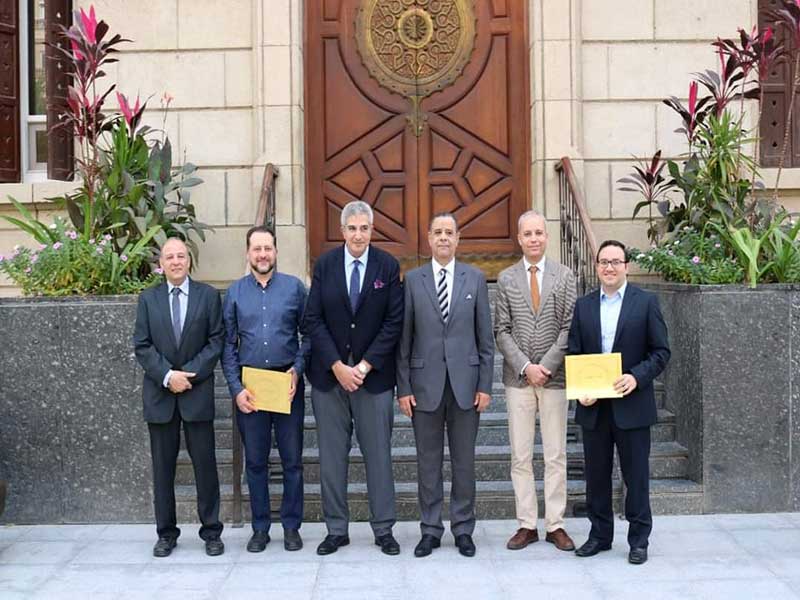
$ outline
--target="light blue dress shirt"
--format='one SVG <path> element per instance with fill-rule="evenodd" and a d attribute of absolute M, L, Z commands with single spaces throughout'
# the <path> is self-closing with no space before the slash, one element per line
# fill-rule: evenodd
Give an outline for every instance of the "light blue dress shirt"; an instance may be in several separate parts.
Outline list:
<path fill-rule="evenodd" d="M 617 328 L 618 321 L 627 285 L 626 281 L 619 290 L 612 297 L 605 294 L 601 287 L 600 297 L 601 344 L 603 353 L 610 353 L 612 350 Z"/>
<path fill-rule="evenodd" d="M 188 275 L 180 286 L 176 286 L 168 282 L 167 281 L 168 303 L 170 311 L 170 323 L 172 323 L 173 316 L 172 295 L 172 290 L 177 287 L 183 292 L 179 295 L 180 315 L 181 328 L 185 327 L 185 323 L 188 305 L 189 285 L 189 279 Z M 169 370 L 165 376 L 162 386 L 167 387 L 173 370 Z"/>
<path fill-rule="evenodd" d="M 353 270 L 353 264 L 355 260 L 359 260 L 359 291 L 362 289 L 365 276 L 369 251 L 369 247 L 368 245 L 363 254 L 357 259 L 350 254 L 346 244 L 344 250 L 344 262 L 346 281 L 346 290 L 350 290 L 350 283 Z"/>

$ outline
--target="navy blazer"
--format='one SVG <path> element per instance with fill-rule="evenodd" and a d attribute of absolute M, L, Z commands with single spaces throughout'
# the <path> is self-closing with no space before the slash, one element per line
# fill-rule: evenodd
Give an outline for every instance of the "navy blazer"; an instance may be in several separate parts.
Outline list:
<path fill-rule="evenodd" d="M 168 291 L 166 282 L 142 292 L 139 297 L 133 339 L 136 357 L 144 371 L 142 395 L 145 421 L 152 423 L 168 423 L 172 418 L 177 405 L 181 418 L 186 421 L 209 421 L 214 419 L 215 412 L 214 397 L 214 370 L 222 351 L 224 334 L 220 296 L 216 289 L 206 284 L 194 281 L 190 278 L 187 310 L 179 345 L 176 341 L 171 322 Z M 163 380 L 168 370 L 180 370 L 197 373 L 191 381 L 192 388 L 180 394 L 175 394 L 163 386 Z"/>
<path fill-rule="evenodd" d="M 316 262 L 304 317 L 303 332 L 311 338 L 311 348 L 306 375 L 314 387 L 328 392 L 338 383 L 332 371 L 333 364 L 339 359 L 346 364 L 351 354 L 355 365 L 363 359 L 370 363 L 374 369 L 366 377 L 362 387 L 373 394 L 391 390 L 395 384 L 395 351 L 401 334 L 403 315 L 403 293 L 400 281 L 400 269 L 397 260 L 388 253 L 370 244 L 366 271 L 355 315 L 352 311 L 347 288 L 344 264 L 344 245 L 324 253 Z"/>
<path fill-rule="evenodd" d="M 595 430 L 600 402 L 610 402 L 615 424 L 621 429 L 631 429 L 652 426 L 657 418 L 653 381 L 664 369 L 670 357 L 667 328 L 660 309 L 657 296 L 628 283 L 622 303 L 612 351 L 622 353 L 622 372 L 634 375 L 638 387 L 630 394 L 622 398 L 601 399 L 589 408 L 577 403 L 575 421 L 590 430 Z M 602 353 L 600 314 L 600 289 L 577 300 L 568 339 L 568 355 Z"/>

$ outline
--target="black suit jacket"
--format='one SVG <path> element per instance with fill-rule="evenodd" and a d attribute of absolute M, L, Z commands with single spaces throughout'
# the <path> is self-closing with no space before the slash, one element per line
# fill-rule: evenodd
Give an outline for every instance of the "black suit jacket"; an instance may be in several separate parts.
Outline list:
<path fill-rule="evenodd" d="M 176 343 L 172 327 L 167 283 L 163 283 L 142 292 L 139 298 L 133 339 L 137 360 L 144 370 L 143 385 L 144 420 L 151 423 L 168 423 L 174 414 L 176 403 L 182 419 L 186 421 L 208 421 L 214 419 L 214 369 L 222 351 L 224 333 L 220 297 L 216 288 L 190 279 L 187 310 L 181 336 L 180 344 Z M 192 388 L 180 394 L 175 394 L 163 386 L 164 377 L 170 369 L 197 373 L 192 380 Z"/>
<path fill-rule="evenodd" d="M 351 353 L 355 364 L 364 359 L 374 367 L 364 381 L 363 388 L 372 393 L 379 393 L 393 388 L 395 384 L 395 351 L 401 334 L 403 315 L 403 293 L 400 282 L 400 271 L 398 261 L 388 253 L 370 244 L 365 276 L 355 314 L 351 308 L 346 282 L 344 263 L 344 245 L 324 253 L 316 262 L 304 317 L 304 333 L 311 338 L 311 350 L 306 375 L 314 387 L 328 392 L 338 383 L 331 369 L 336 360 L 346 363 Z"/>
<path fill-rule="evenodd" d="M 622 372 L 634 375 L 638 387 L 630 394 L 622 398 L 602 399 L 588 408 L 577 403 L 575 421 L 590 430 L 595 429 L 600 402 L 611 402 L 615 425 L 622 429 L 631 429 L 650 426 L 656 422 L 657 418 L 653 381 L 664 369 L 670 357 L 667 329 L 659 307 L 657 296 L 628 283 L 622 303 L 612 351 L 622 353 Z M 577 300 L 569 334 L 568 354 L 590 354 L 602 352 L 600 315 L 600 289 Z"/>

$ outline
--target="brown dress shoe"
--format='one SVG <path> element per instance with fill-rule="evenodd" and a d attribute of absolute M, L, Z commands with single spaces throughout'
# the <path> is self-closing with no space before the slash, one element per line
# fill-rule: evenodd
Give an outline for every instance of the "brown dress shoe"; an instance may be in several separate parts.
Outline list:
<path fill-rule="evenodd" d="M 534 529 L 520 528 L 507 543 L 507 548 L 510 550 L 519 550 L 525 548 L 530 544 L 539 541 L 538 530 Z"/>
<path fill-rule="evenodd" d="M 555 545 L 557 549 L 564 551 L 571 551 L 575 550 L 575 546 L 572 540 L 562 527 L 546 534 L 545 540 Z"/>

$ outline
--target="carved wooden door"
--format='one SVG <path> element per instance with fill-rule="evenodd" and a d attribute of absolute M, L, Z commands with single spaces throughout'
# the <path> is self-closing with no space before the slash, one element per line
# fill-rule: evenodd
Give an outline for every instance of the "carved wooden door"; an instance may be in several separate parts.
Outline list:
<path fill-rule="evenodd" d="M 410 267 L 431 256 L 427 241 L 427 222 L 436 212 L 453 211 L 461 228 L 460 256 L 484 267 L 491 276 L 513 259 L 517 216 L 528 206 L 529 180 L 529 118 L 526 25 L 526 3 L 509 0 L 324 0 L 306 3 L 306 133 L 308 222 L 312 259 L 342 241 L 339 225 L 340 209 L 352 199 L 364 199 L 375 211 L 374 241 Z"/>

